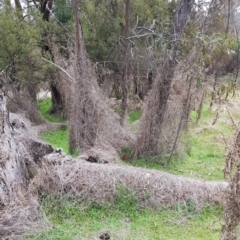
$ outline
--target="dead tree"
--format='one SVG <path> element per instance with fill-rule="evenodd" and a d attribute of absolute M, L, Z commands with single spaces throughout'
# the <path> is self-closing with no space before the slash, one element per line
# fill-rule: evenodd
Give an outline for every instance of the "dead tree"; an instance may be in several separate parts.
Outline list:
<path fill-rule="evenodd" d="M 37 191 L 30 183 L 30 176 L 36 174 L 37 169 L 36 164 L 33 159 L 38 161 L 40 156 L 42 156 L 53 151 L 49 144 L 47 148 L 40 142 L 32 141 L 28 138 L 34 137 L 34 132 L 28 131 L 30 124 L 28 121 L 22 121 L 21 117 L 16 114 L 13 120 L 6 107 L 6 100 L 4 94 L 0 91 L 0 175 L 0 239 L 21 239 L 21 235 L 35 232 L 40 227 L 46 227 L 42 212 L 38 202 L 38 195 Z"/>
<path fill-rule="evenodd" d="M 165 112 L 167 108 L 167 104 L 170 92 L 170 90 L 175 70 L 178 63 L 176 57 L 177 59 L 177 53 L 179 49 L 182 35 L 184 31 L 188 18 L 191 12 L 193 6 L 194 0 L 181 0 L 177 9 L 175 15 L 172 27 L 170 31 L 171 56 L 166 57 L 162 64 L 159 68 L 159 73 L 154 83 L 153 88 L 148 98 L 143 120 L 140 133 L 139 133 L 135 150 L 135 155 L 139 157 L 142 156 L 148 156 L 155 157 L 159 155 L 161 151 L 159 146 L 160 144 L 164 118 Z"/>
<path fill-rule="evenodd" d="M 101 203 L 105 202 L 109 204 L 113 203 L 117 196 L 119 186 L 126 188 L 129 193 L 133 193 L 141 207 L 145 207 L 155 209 L 159 209 L 174 206 L 179 203 L 183 204 L 190 200 L 195 203 L 197 207 L 202 207 L 207 203 L 222 202 L 224 192 L 229 184 L 222 182 L 212 182 L 188 178 L 174 175 L 159 171 L 114 164 L 104 164 L 92 163 L 82 160 L 84 157 L 83 155 L 77 159 L 72 159 L 65 155 L 57 153 L 46 155 L 42 162 L 42 169 L 39 175 L 35 177 L 36 185 L 44 191 L 61 197 L 66 196 L 73 196 L 87 202 Z"/>

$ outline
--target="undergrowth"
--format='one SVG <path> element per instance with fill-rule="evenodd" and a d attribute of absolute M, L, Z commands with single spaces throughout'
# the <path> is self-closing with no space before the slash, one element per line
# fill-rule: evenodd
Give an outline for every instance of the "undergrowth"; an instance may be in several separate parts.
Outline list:
<path fill-rule="evenodd" d="M 183 240 L 187 239 L 198 240 L 204 239 L 209 240 L 218 239 L 221 231 L 221 223 L 218 218 L 222 213 L 222 209 L 216 205 L 206 207 L 202 209 L 197 209 L 195 203 L 189 200 L 184 204 L 179 204 L 169 209 L 159 211 L 155 211 L 140 208 L 133 194 L 129 192 L 121 186 L 118 190 L 118 197 L 108 204 L 92 203 L 87 205 L 78 199 L 62 198 L 60 199 L 53 196 L 43 196 L 42 201 L 42 206 L 52 226 L 48 231 L 44 231 L 33 239 L 45 240 L 56 239 L 61 240 L 84 239 L 94 239 L 100 232 L 107 231 L 110 233 L 111 239 L 127 239 L 136 240 L 140 239 Z M 189 127 L 189 133 L 184 135 L 183 140 L 186 146 L 182 155 L 175 155 L 168 166 L 164 166 L 167 158 L 161 158 L 153 160 L 147 159 L 140 159 L 131 161 L 132 165 L 167 171 L 179 175 L 198 177 L 211 180 L 223 179 L 222 172 L 225 146 L 221 136 L 223 131 L 226 136 L 232 134 L 232 129 L 230 125 L 223 121 L 219 121 L 213 126 L 212 121 L 215 115 L 205 103 L 202 115 L 202 117 L 197 125 L 194 120 L 195 112 L 192 113 L 192 122 Z M 64 151 L 68 152 L 68 129 L 55 131 L 51 133 L 45 133 L 42 137 L 49 142 L 55 147 L 61 147 Z M 129 162 L 132 155 L 130 148 L 124 147 L 122 150 L 122 157 L 126 157 Z M 141 112 L 129 114 L 129 125 L 141 117 Z M 47 114 L 47 107 L 43 105 L 40 109 Z M 45 102 L 49 109 L 50 106 Z"/>
<path fill-rule="evenodd" d="M 139 120 L 141 117 L 141 111 L 139 110 L 135 110 L 137 111 L 131 111 L 128 113 L 129 119 L 129 123 L 131 124 L 137 120 Z"/>
<path fill-rule="evenodd" d="M 56 239 L 63 240 L 95 238 L 101 232 L 108 231 L 112 239 L 127 239 L 131 240 L 148 239 L 170 239 L 172 240 L 199 239 L 211 240 L 219 238 L 221 226 L 218 216 L 223 212 L 219 206 L 210 206 L 197 210 L 194 203 L 190 202 L 185 204 L 179 204 L 171 209 L 158 211 L 154 211 L 147 209 L 142 209 L 138 206 L 137 201 L 132 193 L 129 192 L 124 188 L 120 186 L 117 198 L 110 204 L 97 203 L 85 204 L 76 199 L 64 198 L 59 198 L 52 196 L 44 196 L 42 202 L 42 206 L 47 216 L 53 224 L 53 228 L 39 234 L 36 239 L 41 240 Z"/>

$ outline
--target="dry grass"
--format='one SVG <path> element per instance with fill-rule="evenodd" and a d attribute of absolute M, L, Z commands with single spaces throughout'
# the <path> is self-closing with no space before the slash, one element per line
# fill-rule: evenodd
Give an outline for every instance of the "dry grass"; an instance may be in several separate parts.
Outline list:
<path fill-rule="evenodd" d="M 37 191 L 31 192 L 31 190 L 24 194 L 20 192 L 20 195 L 14 194 L 13 198 L 8 202 L 8 206 L 4 208 L 0 211 L 0 238 L 5 239 L 18 240 L 24 237 L 31 236 L 36 234 L 40 231 L 49 227 L 50 227 L 50 223 L 45 216 L 45 215 L 38 202 L 37 195 Z"/>

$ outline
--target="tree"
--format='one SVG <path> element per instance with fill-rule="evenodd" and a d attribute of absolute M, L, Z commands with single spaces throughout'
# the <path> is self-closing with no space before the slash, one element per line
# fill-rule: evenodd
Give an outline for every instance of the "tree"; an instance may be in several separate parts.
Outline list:
<path fill-rule="evenodd" d="M 74 75 L 75 79 L 72 83 L 72 103 L 69 122 L 69 146 L 70 152 L 74 152 L 76 150 L 86 150 L 93 147 L 101 147 L 103 151 L 113 151 L 113 154 L 116 154 L 115 149 L 120 150 L 123 146 L 133 143 L 134 137 L 129 131 L 120 126 L 120 119 L 109 107 L 106 103 L 105 99 L 98 86 L 96 77 L 89 61 L 87 58 L 84 48 L 83 33 L 82 27 L 79 15 L 78 5 L 78 1 L 74 0 L 73 4 L 76 40 L 75 47 L 75 54 Z"/>
<path fill-rule="evenodd" d="M 130 14 L 130 0 L 126 0 L 125 3 L 125 20 L 124 35 L 124 39 L 123 44 L 124 42 L 124 48 L 122 56 L 120 74 L 121 72 L 121 80 L 122 96 L 121 109 L 120 113 L 121 119 L 121 124 L 123 124 L 127 108 L 128 89 L 127 84 L 128 73 L 129 57 L 129 43 L 128 38 L 129 34 Z"/>
<path fill-rule="evenodd" d="M 170 48 L 171 56 L 166 58 L 163 62 L 159 68 L 159 73 L 154 83 L 152 91 L 147 101 L 147 105 L 146 109 L 144 113 L 144 117 L 140 132 L 138 136 L 137 143 L 135 151 L 135 155 L 139 157 L 142 156 L 146 156 L 155 157 L 159 155 L 161 151 L 159 148 L 159 141 L 161 138 L 163 123 L 168 100 L 170 92 L 170 89 L 176 67 L 178 63 L 176 59 L 177 57 L 177 53 L 180 47 L 181 39 L 183 33 L 188 19 L 192 9 L 194 1 L 192 0 L 181 0 L 177 9 L 173 20 L 173 24 L 170 30 Z"/>
<path fill-rule="evenodd" d="M 3 8 L 0 13 L 0 26 L 1 40 L 0 53 L 1 59 L 0 66 L 0 70 L 6 76 L 1 84 L 2 84 L 4 93 L 10 92 L 12 93 L 8 103 L 9 109 L 13 112 L 24 111 L 28 117 L 32 121 L 36 124 L 43 123 L 44 120 L 38 110 L 36 96 L 38 84 L 43 81 L 52 71 L 50 66 L 42 61 L 41 58 L 40 48 L 38 46 L 41 32 L 34 21 L 29 22 L 24 19 L 19 19 L 19 13 L 15 11 L 10 11 Z"/>

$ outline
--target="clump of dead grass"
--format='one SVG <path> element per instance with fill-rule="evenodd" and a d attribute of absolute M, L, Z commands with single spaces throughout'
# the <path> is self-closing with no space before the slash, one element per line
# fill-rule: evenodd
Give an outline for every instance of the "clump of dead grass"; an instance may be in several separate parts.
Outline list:
<path fill-rule="evenodd" d="M 14 194 L 8 202 L 8 206 L 0 210 L 0 239 L 8 239 L 17 240 L 22 239 L 26 237 L 32 236 L 36 234 L 40 231 L 49 227 L 50 227 L 50 223 L 47 219 L 40 205 L 39 205 L 37 197 L 38 195 L 36 191 L 31 192 L 31 190 L 26 191 L 28 192 L 18 194 Z"/>

